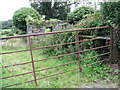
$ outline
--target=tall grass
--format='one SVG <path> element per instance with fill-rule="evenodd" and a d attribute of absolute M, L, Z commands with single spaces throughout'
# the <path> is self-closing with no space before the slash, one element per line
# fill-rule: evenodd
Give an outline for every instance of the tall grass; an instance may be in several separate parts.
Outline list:
<path fill-rule="evenodd" d="M 60 75 L 54 76 L 42 80 L 36 81 L 38 82 L 38 86 L 35 86 L 34 82 L 32 82 L 15 86 L 11 86 L 11 88 L 68 88 L 79 87 L 79 88 L 85 83 L 93 83 L 93 81 L 101 77 L 105 76 L 110 78 L 111 76 L 103 72 L 105 71 L 102 70 L 108 70 L 109 72 L 109 68 L 104 65 L 98 64 L 83 68 L 82 72 L 79 72 L 79 70 L 77 70 L 65 73 Z M 2 55 L 2 61 L 0 67 L 4 65 L 9 65 L 9 67 L 5 68 L 2 68 L 2 77 L 10 76 L 13 75 L 27 72 L 32 71 L 32 67 L 31 63 L 29 64 L 22 65 L 16 66 L 11 66 L 13 64 L 21 63 L 29 61 L 31 61 L 30 52 L 28 51 L 24 52 L 21 52 L 9 54 Z M 77 60 L 77 55 L 72 55 L 70 56 L 66 56 L 61 58 L 57 58 L 44 61 L 37 62 L 33 63 L 35 64 L 35 69 L 38 70 L 45 68 L 54 66 L 66 63 Z M 11 39 L 3 41 L 2 41 L 0 50 L 3 52 L 10 51 L 20 50 L 29 48 L 28 44 L 22 39 L 17 39 Z M 72 69 L 76 68 L 80 65 L 78 63 L 74 63 L 74 64 L 67 65 L 43 71 L 36 72 L 37 78 L 40 78 L 49 75 L 61 72 Z M 22 82 L 29 80 L 33 80 L 33 73 L 29 74 L 28 74 L 10 78 L 1 80 L 0 82 L 2 82 L 1 86 L 9 85 Z M 37 60 L 54 56 L 54 54 L 51 54 L 50 56 L 50 52 L 46 53 L 43 53 L 43 50 L 39 49 L 40 50 L 33 50 L 34 61 L 35 60 Z M 94 59 L 89 59 L 81 62 L 81 66 L 95 62 L 99 60 L 99 58 L 92 58 Z M 97 54 L 97 52 L 93 51 L 85 54 L 81 55 L 81 58 L 85 58 L 90 57 Z M 40 45 L 34 45 L 34 39 L 32 43 L 34 48 L 35 47 L 42 46 Z M 62 53 L 57 53 L 57 55 L 60 54 L 64 54 Z M 41 45 L 43 43 L 42 41 Z M 53 49 L 52 47 L 51 51 Z M 98 70 L 95 69 L 97 68 Z M 98 69 L 99 68 L 101 69 Z"/>

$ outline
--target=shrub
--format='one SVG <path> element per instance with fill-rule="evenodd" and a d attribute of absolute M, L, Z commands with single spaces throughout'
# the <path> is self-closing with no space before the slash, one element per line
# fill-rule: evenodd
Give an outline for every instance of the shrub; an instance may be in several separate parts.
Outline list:
<path fill-rule="evenodd" d="M 18 29 L 23 30 L 21 31 L 25 34 L 27 29 L 26 22 L 26 17 L 29 16 L 33 17 L 35 19 L 40 19 L 41 17 L 37 11 L 31 8 L 29 8 L 23 7 L 25 8 L 21 8 L 14 13 L 13 18 L 13 23 Z"/>
<path fill-rule="evenodd" d="M 103 2 L 105 3 L 101 3 L 101 8 L 102 14 L 104 17 L 104 19 L 109 20 L 113 23 L 120 26 L 120 16 L 119 18 L 120 12 L 120 2 Z"/>
<path fill-rule="evenodd" d="M 2 35 L 6 35 L 9 34 L 9 31 L 6 31 L 2 32 Z"/>
<path fill-rule="evenodd" d="M 51 32 L 51 30 L 52 29 L 49 28 L 45 29 L 45 32 Z"/>
<path fill-rule="evenodd" d="M 12 20 L 8 20 L 6 21 L 1 21 L 2 27 L 2 29 L 10 29 L 12 27 L 13 23 L 13 21 Z"/>
<path fill-rule="evenodd" d="M 62 33 L 58 34 L 49 35 L 45 37 L 43 37 L 45 38 L 41 40 L 43 41 L 40 41 L 40 45 L 45 46 L 47 46 L 57 44 L 65 43 L 70 42 L 74 42 L 75 40 L 75 33 Z M 64 45 L 53 47 L 43 49 L 43 53 L 45 54 L 56 55 L 64 54 L 74 52 L 76 51 L 76 47 L 75 44 L 67 44 L 69 45 Z"/>
<path fill-rule="evenodd" d="M 117 47 L 117 50 L 120 51 L 120 38 L 119 38 L 116 43 Z M 120 55 L 120 52 L 118 52 L 118 55 Z"/>
<path fill-rule="evenodd" d="M 101 11 L 96 11 L 95 13 L 91 14 L 88 15 L 87 18 L 82 19 L 82 20 L 77 22 L 77 24 L 75 24 L 75 27 L 78 28 L 85 28 L 96 27 L 109 25 L 106 23 L 106 20 L 104 20 L 101 14 Z M 81 34 L 94 35 L 95 36 L 100 35 L 98 36 L 102 35 L 103 36 L 104 35 L 105 36 L 109 35 L 109 31 L 106 29 L 102 30 L 104 29 L 100 30 L 102 29 L 98 29 L 96 30 L 89 30 L 81 31 Z"/>
<path fill-rule="evenodd" d="M 78 28 L 84 28 L 97 27 L 102 26 L 106 26 L 109 24 L 105 21 L 107 20 L 104 20 L 101 14 L 101 11 L 97 11 L 93 14 L 91 14 L 87 16 L 87 18 L 82 19 L 82 20 L 77 22 L 77 24 L 75 24 L 75 27 Z M 106 37 L 110 35 L 109 28 L 107 29 L 108 28 L 103 29 L 105 28 L 101 29 L 89 30 L 84 30 L 80 32 L 81 35 L 94 36 L 92 37 L 102 36 Z M 97 47 L 106 45 L 106 40 L 93 40 L 95 41 L 91 41 L 86 44 L 89 48 L 89 43 L 91 48 L 93 47 Z M 106 49 L 102 50 L 98 50 L 98 53 L 102 53 L 106 51 L 108 51 L 107 47 Z"/>
<path fill-rule="evenodd" d="M 68 28 L 64 28 L 65 30 L 78 28 L 87 28 L 99 26 L 104 26 L 108 24 L 103 20 L 101 15 L 100 12 L 101 11 L 97 11 L 96 13 L 88 15 L 87 18 L 83 19 L 82 20 L 77 22 L 77 24 L 76 24 L 72 27 Z M 70 33 L 66 33 L 60 34 L 49 35 L 51 36 L 45 38 L 44 40 L 40 42 L 43 46 L 46 45 L 44 46 L 48 45 L 52 45 L 62 43 L 73 42 L 75 41 L 75 37 L 76 33 L 74 32 Z M 43 52 L 46 53 L 50 52 L 50 54 L 56 55 L 68 53 L 74 52 L 76 51 L 76 47 L 75 44 L 70 44 L 72 45 L 66 45 L 60 46 L 49 48 L 44 49 Z M 109 30 L 107 29 L 98 29 L 94 30 L 86 30 L 80 31 L 81 34 L 86 35 L 97 36 L 108 36 L 109 34 Z M 105 41 L 96 40 L 95 42 L 91 41 L 83 43 L 80 44 L 83 46 L 83 49 L 95 47 L 102 45 L 106 44 L 105 43 Z"/>
<path fill-rule="evenodd" d="M 6 35 L 9 36 L 14 36 L 14 33 L 12 32 L 10 32 Z"/>
<path fill-rule="evenodd" d="M 117 29 L 114 29 L 115 35 L 113 35 L 117 37 L 114 39 L 115 45 L 116 43 L 117 48 L 118 52 L 117 50 L 118 54 L 120 49 L 119 48 L 120 42 L 120 38 L 119 40 L 120 36 L 119 38 L 120 31 L 119 27 L 120 29 L 120 15 L 119 17 L 120 13 L 120 2 L 103 2 L 105 3 L 101 3 L 101 7 L 102 15 L 103 15 L 105 20 L 107 20 L 109 24 L 115 28 Z"/>
<path fill-rule="evenodd" d="M 94 9 L 91 7 L 85 6 L 81 6 L 83 7 L 76 8 L 73 12 L 69 13 L 68 12 L 67 18 L 71 24 L 72 23 L 75 21 L 78 21 L 82 19 L 84 19 L 82 18 L 86 16 L 85 15 L 94 13 Z"/>
<path fill-rule="evenodd" d="M 19 29 L 14 26 L 13 25 L 11 29 L 13 33 L 18 34 L 19 30 Z"/>

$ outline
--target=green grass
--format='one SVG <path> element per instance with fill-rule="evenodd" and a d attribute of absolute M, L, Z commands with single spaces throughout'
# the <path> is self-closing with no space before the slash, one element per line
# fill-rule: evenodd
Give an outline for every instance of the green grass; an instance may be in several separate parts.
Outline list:
<path fill-rule="evenodd" d="M 12 29 L 1 29 L 0 32 L 0 37 L 6 37 L 8 35 L 6 34 L 2 35 L 2 33 L 8 32 L 12 32 Z M 18 34 L 14 33 L 12 34 L 16 35 Z"/>
<path fill-rule="evenodd" d="M 3 29 L 0 31 L 11 31 L 11 29 Z"/>
<path fill-rule="evenodd" d="M 81 87 L 83 84 L 88 83 L 93 83 L 93 81 L 100 78 L 100 77 L 101 74 L 103 78 L 104 75 L 107 75 L 106 78 L 110 79 L 112 76 L 112 78 L 115 77 L 116 80 L 116 78 L 117 77 L 108 75 L 102 71 L 101 72 L 99 76 L 99 74 L 95 75 L 94 69 L 91 69 L 91 67 L 85 67 L 81 73 L 77 70 L 69 72 L 59 75 L 50 77 L 45 79 L 40 80 L 36 81 L 38 82 L 38 86 L 36 86 L 34 82 L 28 82 L 30 83 L 21 84 L 16 86 L 12 86 L 9 88 L 68 88 Z M 2 55 L 2 59 L 0 67 L 3 65 L 10 65 L 19 63 L 23 63 L 29 61 L 31 61 L 30 52 L 28 51 L 24 52 L 21 52 L 9 54 Z M 27 49 L 30 47 L 21 39 L 15 38 L 17 39 L 11 39 L 3 41 L 1 41 L 1 52 L 13 51 L 18 50 Z M 65 56 L 67 57 L 52 59 L 44 61 L 35 62 L 35 69 L 38 70 L 45 68 L 54 66 L 66 63 L 73 61 L 75 59 L 70 56 Z M 1 68 L 2 72 L 2 77 L 10 76 L 13 75 L 28 72 L 32 71 L 32 65 L 30 64 L 24 64 L 26 65 L 12 66 L 11 66 L 7 68 Z M 74 64 L 67 65 L 55 68 L 42 71 L 36 72 L 37 78 L 41 78 L 45 76 L 50 75 L 68 70 L 73 69 L 78 67 L 78 63 L 74 63 Z M 6 79 L 1 80 L 0 82 L 2 82 L 1 86 L 11 85 L 17 83 L 23 82 L 25 81 L 34 80 L 33 75 L 33 73 L 30 74 L 22 75 L 21 76 L 13 77 Z M 37 60 L 45 58 L 51 57 L 53 57 L 46 54 L 43 55 L 41 51 L 42 50 L 34 50 L 33 52 L 34 60 Z M 108 68 L 104 66 L 105 69 L 110 69 Z M 89 63 L 90 60 L 89 59 L 87 63 Z M 91 54 L 87 56 L 88 58 Z"/>

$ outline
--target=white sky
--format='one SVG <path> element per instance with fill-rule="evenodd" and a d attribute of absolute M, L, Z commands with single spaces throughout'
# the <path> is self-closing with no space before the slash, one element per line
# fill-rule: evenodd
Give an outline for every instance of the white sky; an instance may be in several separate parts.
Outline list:
<path fill-rule="evenodd" d="M 22 7 L 30 7 L 29 2 L 29 0 L 0 0 L 0 21 L 4 21 L 7 20 L 12 19 L 12 17 L 15 11 Z M 74 10 L 74 6 L 72 6 L 72 12 Z M 93 0 L 96 1 L 102 1 L 100 0 Z"/>
<path fill-rule="evenodd" d="M 12 19 L 12 17 L 15 11 L 22 7 L 30 7 L 29 2 L 29 0 L 0 0 L 0 21 L 9 20 L 7 19 Z"/>

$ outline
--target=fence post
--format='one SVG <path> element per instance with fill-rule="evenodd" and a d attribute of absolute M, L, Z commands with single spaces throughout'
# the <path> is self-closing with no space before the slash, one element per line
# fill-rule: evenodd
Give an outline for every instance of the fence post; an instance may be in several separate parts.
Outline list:
<path fill-rule="evenodd" d="M 113 35 L 113 27 L 111 27 L 110 30 L 110 59 L 113 60 L 114 58 L 114 52 L 115 54 L 114 50 L 114 46 Z"/>
<path fill-rule="evenodd" d="M 77 48 L 79 53 L 78 54 L 78 60 L 80 60 L 80 53 L 79 51 L 81 50 L 79 42 L 77 42 L 76 45 Z M 76 32 L 76 41 L 79 41 L 79 32 Z M 80 65 L 80 61 L 79 62 L 79 72 L 82 72 L 82 69 Z"/>
<path fill-rule="evenodd" d="M 31 58 L 32 62 L 32 66 L 33 70 L 34 78 L 36 86 L 37 86 L 37 83 L 35 70 L 34 62 L 32 50 L 32 46 L 30 36 L 28 36 L 28 40 L 30 49 Z"/>

